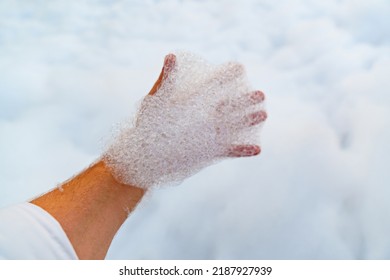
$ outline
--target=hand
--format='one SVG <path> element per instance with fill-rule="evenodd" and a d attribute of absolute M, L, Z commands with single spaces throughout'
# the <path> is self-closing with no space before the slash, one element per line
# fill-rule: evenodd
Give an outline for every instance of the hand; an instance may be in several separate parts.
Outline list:
<path fill-rule="evenodd" d="M 258 104 L 264 101 L 265 97 L 264 92 L 258 90 L 247 93 L 244 97 L 246 99 L 244 103 L 242 100 L 237 100 L 236 105 L 226 102 L 221 102 L 218 108 L 218 111 L 223 111 L 227 109 L 239 109 L 240 106 L 237 104 L 244 104 L 248 106 Z M 163 67 L 159 76 L 148 95 L 153 95 L 157 92 L 174 69 L 176 61 L 176 56 L 173 54 L 168 54 L 165 58 Z M 261 151 L 260 146 L 256 145 L 232 145 L 226 152 L 226 156 L 233 157 L 240 157 L 253 156 L 258 155 Z M 259 124 L 267 119 L 267 115 L 266 111 L 261 110 L 250 114 L 246 117 L 246 122 L 244 122 L 244 126 L 251 126 Z M 232 68 L 239 68 L 235 71 L 241 73 L 243 70 L 241 65 L 234 64 Z M 223 76 L 223 73 L 216 74 L 222 76 Z M 230 81 L 227 78 L 225 82 Z"/>
<path fill-rule="evenodd" d="M 246 80 L 244 68 L 240 63 L 229 63 L 218 66 L 211 65 L 192 54 L 182 53 L 177 55 L 170 54 L 165 57 L 163 68 L 157 80 L 147 96 L 143 100 L 140 109 L 136 115 L 134 125 L 123 127 L 122 132 L 117 138 L 105 154 L 103 158 L 117 180 L 122 183 L 146 189 L 154 186 L 180 182 L 205 167 L 228 157 L 240 157 L 253 156 L 260 153 L 260 146 L 251 143 L 251 139 L 257 141 L 256 131 L 259 124 L 263 122 L 267 116 L 261 105 L 264 99 L 264 94 L 260 91 L 251 91 Z"/>

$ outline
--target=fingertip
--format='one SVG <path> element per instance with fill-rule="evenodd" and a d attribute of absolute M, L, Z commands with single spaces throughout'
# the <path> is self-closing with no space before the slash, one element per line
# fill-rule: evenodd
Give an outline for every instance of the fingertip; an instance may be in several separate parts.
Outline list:
<path fill-rule="evenodd" d="M 253 156 L 259 155 L 261 152 L 261 147 L 256 145 L 255 147 L 254 145 L 254 151 Z"/>
<path fill-rule="evenodd" d="M 253 126 L 261 123 L 265 121 L 267 118 L 268 117 L 266 111 L 262 111 L 264 110 L 257 112 L 253 113 L 248 116 L 249 122 L 249 126 Z"/>
<path fill-rule="evenodd" d="M 261 150 L 260 146 L 256 145 L 235 145 L 237 146 L 233 146 L 229 149 L 228 156 L 233 157 L 246 157 L 255 156 L 259 154 L 260 154 Z"/>
<path fill-rule="evenodd" d="M 245 70 L 245 68 L 243 64 L 242 63 L 231 61 L 233 62 L 228 62 L 226 65 L 226 69 L 231 72 L 238 76 L 244 74 Z"/>
<path fill-rule="evenodd" d="M 164 61 L 164 72 L 170 72 L 174 68 L 176 61 L 176 56 L 174 54 L 170 53 L 171 54 L 166 55 Z"/>
<path fill-rule="evenodd" d="M 228 62 L 226 66 L 222 75 L 225 76 L 226 81 L 229 81 L 244 75 L 245 71 L 245 68 L 243 64 L 236 62 Z"/>
<path fill-rule="evenodd" d="M 244 75 L 245 71 L 245 70 L 244 66 L 240 63 L 236 62 L 229 62 L 227 63 L 219 66 L 214 72 L 210 79 L 210 82 L 227 83 L 240 77 Z"/>
<path fill-rule="evenodd" d="M 265 121 L 268 117 L 267 112 L 263 110 L 259 112 L 259 113 L 261 117 L 261 122 Z"/>
<path fill-rule="evenodd" d="M 171 60 L 176 58 L 176 55 L 172 53 L 170 53 L 166 55 L 164 61 Z"/>
<path fill-rule="evenodd" d="M 161 86 L 164 81 L 172 71 L 174 69 L 176 61 L 176 57 L 174 54 L 170 53 L 171 54 L 166 55 L 164 59 L 164 62 L 162 70 L 157 80 L 151 90 L 150 89 L 149 95 L 154 95 L 158 90 Z"/>
<path fill-rule="evenodd" d="M 258 90 L 251 92 L 250 95 L 250 99 L 252 104 L 255 104 L 260 103 L 265 100 L 265 95 L 262 91 Z"/>

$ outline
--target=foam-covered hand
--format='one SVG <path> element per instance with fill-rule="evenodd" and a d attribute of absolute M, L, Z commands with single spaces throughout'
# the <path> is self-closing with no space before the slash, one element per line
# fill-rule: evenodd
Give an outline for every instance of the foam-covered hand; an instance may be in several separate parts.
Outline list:
<path fill-rule="evenodd" d="M 116 136 L 103 156 L 103 159 L 119 182 L 147 189 L 154 186 L 179 182 L 203 168 L 224 158 L 231 157 L 253 156 L 260 153 L 260 148 L 257 144 L 258 138 L 259 124 L 266 119 L 266 114 L 261 107 L 265 95 L 260 91 L 252 91 L 249 86 L 245 74 L 244 67 L 240 64 L 232 62 L 218 66 L 211 65 L 193 54 L 185 53 L 180 53 L 176 55 L 170 54 L 166 56 L 161 74 L 149 94 L 145 97 L 137 114 L 132 122 L 124 126 L 121 132 Z"/>

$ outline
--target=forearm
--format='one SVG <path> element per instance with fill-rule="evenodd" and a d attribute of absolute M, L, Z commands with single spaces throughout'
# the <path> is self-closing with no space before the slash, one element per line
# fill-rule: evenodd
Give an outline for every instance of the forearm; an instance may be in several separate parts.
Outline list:
<path fill-rule="evenodd" d="M 267 115 L 262 109 L 264 94 L 260 91 L 252 91 L 246 81 L 244 67 L 237 63 L 228 63 L 218 67 L 212 66 L 191 55 L 183 53 L 178 58 L 172 54 L 166 56 L 161 74 L 152 89 L 142 103 L 134 123 L 129 126 L 124 126 L 119 134 L 114 139 L 102 156 L 102 160 L 93 165 L 58 188 L 32 201 L 52 215 L 63 227 L 80 259 L 101 259 L 105 257 L 112 240 L 120 226 L 142 198 L 146 190 L 161 185 L 181 181 L 207 166 L 227 157 L 253 156 L 260 153 L 260 147 L 255 144 L 257 127 L 266 119 Z"/>
<path fill-rule="evenodd" d="M 133 210 L 143 197 L 145 190 L 136 187 L 123 184 L 116 181 L 106 166 L 103 161 L 99 161 L 59 187 L 46 194 L 30 202 L 42 208 L 52 215 L 61 225 L 72 243 L 77 254 L 80 259 L 103 259 L 107 252 L 114 236 L 131 211 Z"/>

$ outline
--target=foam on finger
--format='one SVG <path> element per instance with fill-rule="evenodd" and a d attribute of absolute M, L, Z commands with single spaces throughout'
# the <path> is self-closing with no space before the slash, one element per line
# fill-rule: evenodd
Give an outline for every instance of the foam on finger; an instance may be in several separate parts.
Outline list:
<path fill-rule="evenodd" d="M 232 62 L 218 66 L 212 65 L 195 55 L 183 52 L 176 54 L 176 61 L 175 66 L 156 93 L 145 97 L 135 117 L 122 126 L 120 133 L 112 139 L 103 155 L 103 159 L 119 182 L 147 189 L 154 186 L 180 182 L 208 165 L 215 163 L 229 156 L 229 150 L 232 145 L 251 144 L 258 144 L 260 125 L 248 126 L 237 120 L 243 119 L 249 114 L 258 112 L 262 110 L 262 102 L 248 105 L 247 96 L 252 90 L 246 78 L 244 67 L 240 64 Z M 231 110 L 232 105 L 240 110 Z"/>

